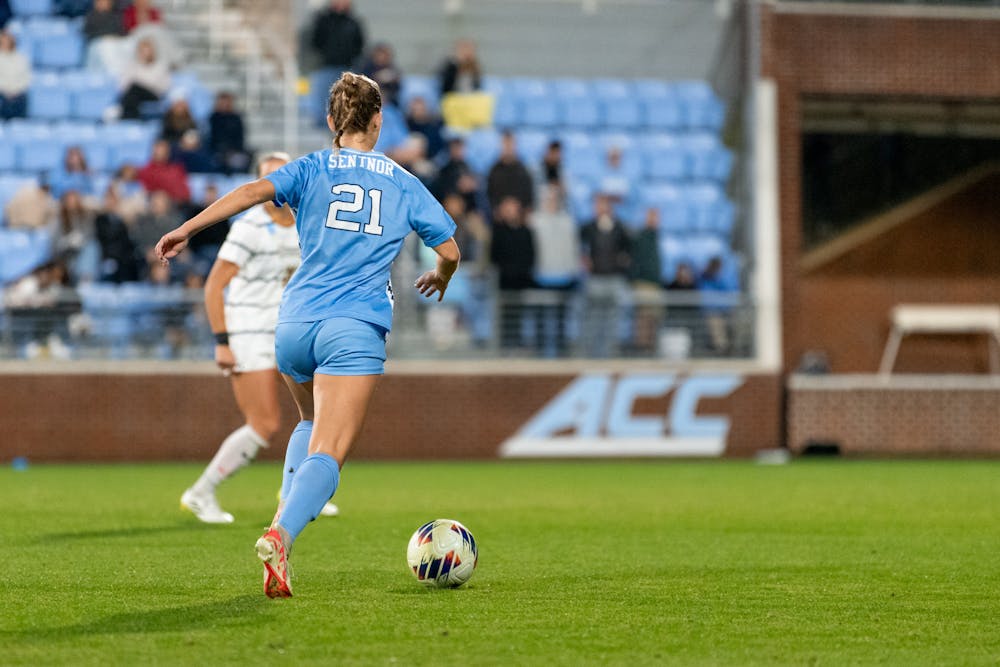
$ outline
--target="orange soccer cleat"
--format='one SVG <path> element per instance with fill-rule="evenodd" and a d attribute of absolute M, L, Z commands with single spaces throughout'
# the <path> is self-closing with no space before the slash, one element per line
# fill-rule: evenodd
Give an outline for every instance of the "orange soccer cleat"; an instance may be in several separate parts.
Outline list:
<path fill-rule="evenodd" d="M 264 592 L 269 598 L 291 597 L 292 595 L 289 570 L 285 547 L 277 529 L 271 528 L 257 541 L 255 546 L 257 554 L 264 565 Z"/>

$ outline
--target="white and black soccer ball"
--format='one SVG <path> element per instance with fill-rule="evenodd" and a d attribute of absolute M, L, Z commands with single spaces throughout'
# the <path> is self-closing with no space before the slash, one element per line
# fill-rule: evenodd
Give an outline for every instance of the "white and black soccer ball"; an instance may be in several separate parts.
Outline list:
<path fill-rule="evenodd" d="M 458 521 L 447 519 L 438 519 L 422 525 L 412 536 L 407 547 L 407 562 L 417 580 L 429 587 L 447 588 L 461 586 L 470 579 L 476 567 L 478 559 L 478 549 L 474 538 L 469 530 Z"/>

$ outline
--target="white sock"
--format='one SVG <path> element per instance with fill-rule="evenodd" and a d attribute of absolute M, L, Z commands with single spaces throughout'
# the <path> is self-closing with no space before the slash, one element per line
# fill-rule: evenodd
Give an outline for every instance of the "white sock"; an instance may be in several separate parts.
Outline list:
<path fill-rule="evenodd" d="M 218 484 L 230 477 L 253 460 L 260 448 L 267 446 L 267 442 L 248 425 L 244 425 L 233 432 L 225 439 L 213 458 L 193 487 L 198 494 L 213 493 Z"/>

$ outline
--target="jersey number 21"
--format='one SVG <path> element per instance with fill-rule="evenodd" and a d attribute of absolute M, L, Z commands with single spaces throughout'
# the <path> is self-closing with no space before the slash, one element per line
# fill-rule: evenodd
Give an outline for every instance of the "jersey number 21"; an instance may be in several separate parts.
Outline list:
<path fill-rule="evenodd" d="M 332 228 L 352 232 L 364 231 L 364 233 L 381 236 L 384 228 L 380 225 L 380 210 L 382 191 L 377 189 L 368 190 L 368 195 L 371 200 L 371 213 L 368 221 L 362 229 L 362 223 L 342 219 L 338 216 L 341 211 L 345 213 L 358 213 L 364 206 L 365 191 L 361 186 L 354 184 L 338 184 L 331 189 L 331 193 L 335 195 L 347 194 L 352 196 L 352 200 L 331 202 L 327 215 L 326 226 Z"/>

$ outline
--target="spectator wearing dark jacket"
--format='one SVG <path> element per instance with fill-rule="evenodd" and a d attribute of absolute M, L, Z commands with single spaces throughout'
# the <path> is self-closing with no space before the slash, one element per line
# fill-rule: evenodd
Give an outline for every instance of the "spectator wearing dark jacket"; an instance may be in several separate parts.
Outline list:
<path fill-rule="evenodd" d="M 245 131 L 242 116 L 235 110 L 235 99 L 232 93 L 223 91 L 217 95 L 212 113 L 209 118 L 209 139 L 208 146 L 215 160 L 226 173 L 247 172 L 250 162 L 250 155 L 245 146 Z"/>
<path fill-rule="evenodd" d="M 403 77 L 402 72 L 394 61 L 394 52 L 390 44 L 382 42 L 377 44 L 373 47 L 365 64 L 362 69 L 362 73 L 378 83 L 382 96 L 383 103 L 399 106 L 399 94 Z"/>
<path fill-rule="evenodd" d="M 446 60 L 441 70 L 441 94 L 444 95 L 452 92 L 463 93 L 473 92 L 481 89 L 481 80 L 482 74 L 476 51 L 476 44 L 467 38 L 456 42 L 453 56 Z"/>
<path fill-rule="evenodd" d="M 596 217 L 581 229 L 584 264 L 589 272 L 586 287 L 586 309 L 584 326 L 582 330 L 586 353 L 596 358 L 604 358 L 612 355 L 618 348 L 618 327 L 621 317 L 621 308 L 627 292 L 626 277 L 631 267 L 630 244 L 628 234 L 622 222 L 614 217 L 611 201 L 606 195 L 599 195 L 595 202 Z"/>
<path fill-rule="evenodd" d="M 127 224 L 117 212 L 119 201 L 114 187 L 109 187 L 105 195 L 103 210 L 95 219 L 96 234 L 101 250 L 101 280 L 116 283 L 136 281 L 140 279 L 140 259 Z"/>
<path fill-rule="evenodd" d="M 519 347 L 521 342 L 522 320 L 526 310 L 521 300 L 523 290 L 534 287 L 535 248 L 533 235 L 526 223 L 526 215 L 517 197 L 509 196 L 501 200 L 496 209 L 490 251 L 491 261 L 498 269 L 500 294 L 500 332 L 501 346 L 507 349 Z"/>
<path fill-rule="evenodd" d="M 124 27 L 122 13 L 116 9 L 112 0 L 95 0 L 84 21 L 83 32 L 88 41 L 104 37 L 117 37 L 124 34 Z"/>
<path fill-rule="evenodd" d="M 350 68 L 363 51 L 365 40 L 363 29 L 360 22 L 351 14 L 351 0 L 331 0 L 328 8 L 317 13 L 311 38 L 311 45 L 318 55 L 323 66 L 342 71 Z"/>
<path fill-rule="evenodd" d="M 515 139 L 511 131 L 504 131 L 502 138 L 502 144 L 500 157 L 490 170 L 487 181 L 487 194 L 491 209 L 496 209 L 502 201 L 508 197 L 513 197 L 517 199 L 523 209 L 530 211 L 534 206 L 534 185 L 532 177 L 527 168 L 517 155 Z"/>
<path fill-rule="evenodd" d="M 471 211 L 479 208 L 477 198 L 479 187 L 479 179 L 467 162 L 465 156 L 465 141 L 458 136 L 450 140 L 448 146 L 448 160 L 439 171 L 438 178 L 433 189 L 435 196 L 441 201 L 454 192 L 464 197 L 466 209 Z"/>

